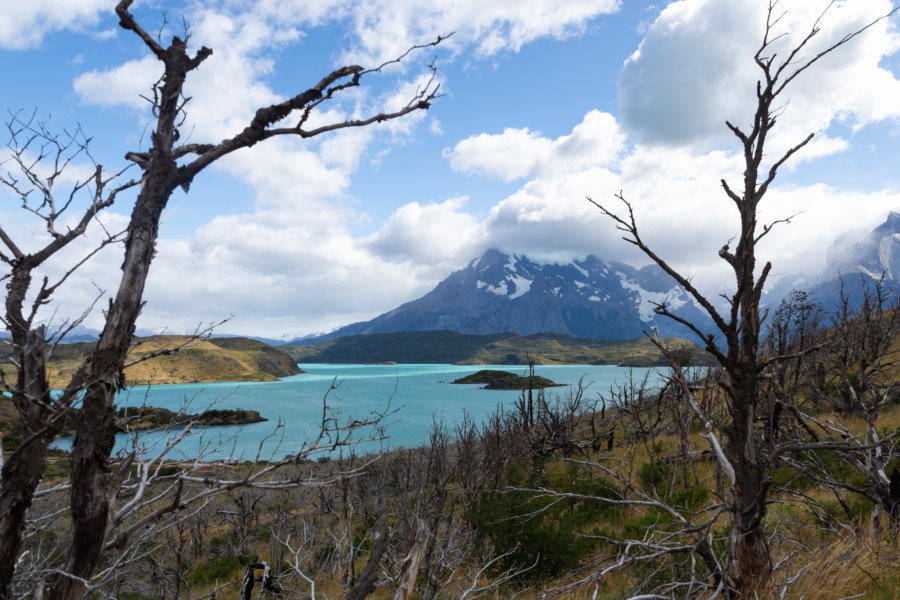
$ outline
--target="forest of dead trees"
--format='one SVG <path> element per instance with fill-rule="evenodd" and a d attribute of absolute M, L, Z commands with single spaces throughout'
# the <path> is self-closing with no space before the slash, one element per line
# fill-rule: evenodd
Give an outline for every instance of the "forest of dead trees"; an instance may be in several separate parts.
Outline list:
<path fill-rule="evenodd" d="M 681 598 L 733 597 L 739 589 L 728 479 L 704 436 L 707 426 L 723 429 L 730 420 L 721 387 L 722 369 L 675 364 L 661 389 L 636 380 L 611 390 L 576 389 L 556 395 L 543 390 L 525 391 L 515 406 L 480 425 L 470 421 L 451 427 L 435 422 L 428 446 L 359 456 L 353 450 L 294 462 L 260 486 L 243 486 L 202 496 L 210 481 L 253 481 L 272 465 L 248 461 L 236 466 L 146 460 L 130 465 L 115 505 L 120 509 L 142 495 L 148 500 L 117 525 L 122 533 L 108 542 L 90 592 L 98 598 L 437 598 L 518 597 Z M 900 589 L 896 571 L 900 452 L 895 448 L 900 424 L 897 352 L 900 312 L 872 286 L 856 308 L 847 303 L 831 315 L 797 291 L 773 311 L 762 345 L 763 356 L 793 356 L 764 373 L 760 412 L 752 429 L 766 462 L 767 508 L 762 529 L 774 564 L 765 595 L 800 599 L 819 578 L 838 581 L 833 598 Z M 64 565 L 63 541 L 69 533 L 65 472 L 49 473 L 32 509 L 26 541 L 14 587 L 16 597 L 30 597 L 41 575 Z M 187 502 L 184 510 L 170 511 L 173 484 Z M 686 379 L 697 406 L 687 403 L 681 380 Z"/>
<path fill-rule="evenodd" d="M 692 366 L 671 352 L 666 382 L 660 389 L 636 380 L 609 391 L 575 389 L 559 396 L 526 391 L 513 411 L 499 412 L 483 424 L 468 421 L 449 427 L 436 422 L 428 446 L 369 456 L 354 454 L 356 441 L 382 437 L 387 414 L 341 415 L 324 398 L 320 436 L 294 455 L 233 465 L 167 461 L 167 450 L 190 432 L 190 426 L 162 431 L 167 443 L 151 451 L 137 440 L 128 453 L 112 455 L 115 434 L 129 427 L 115 407 L 163 212 L 175 188 L 188 189 L 195 176 L 223 156 L 279 135 L 308 137 L 396 118 L 427 108 L 440 95 L 433 77 L 398 111 L 310 128 L 309 117 L 324 104 L 382 70 L 351 65 L 326 74 L 318 83 L 283 102 L 259 109 L 243 130 L 217 143 L 182 143 L 179 130 L 189 103 L 182 86 L 213 50 L 188 51 L 188 34 L 166 44 L 143 29 L 130 12 L 131 0 L 121 0 L 115 8 L 121 24 L 162 64 L 164 73 L 148 97 L 155 123 L 147 150 L 126 155 L 140 175 L 126 182 L 97 164 L 93 175 L 58 197 L 53 187 L 68 162 L 89 155 L 84 134 L 55 135 L 37 120 L 14 113 L 9 125 L 11 161 L 21 172 L 0 179 L 47 231 L 46 244 L 33 251 L 0 225 L 0 260 L 7 289 L 3 314 L 16 375 L 0 382 L 17 415 L 20 440 L 2 453 L 0 476 L 0 600 L 11 598 L 393 598 L 562 597 L 621 598 L 801 598 L 813 589 L 842 598 L 898 594 L 896 533 L 900 516 L 900 459 L 895 447 L 900 423 L 896 357 L 900 315 L 880 285 L 863 285 L 861 299 L 821 308 L 799 291 L 769 312 L 760 305 L 771 264 L 757 268 L 756 245 L 781 220 L 759 227 L 756 212 L 781 166 L 810 142 L 811 135 L 776 157 L 766 151 L 787 87 L 823 57 L 866 33 L 867 26 L 811 53 L 819 22 L 781 57 L 772 49 L 783 38 L 774 2 L 755 61 L 759 69 L 755 111 L 747 125 L 726 124 L 742 148 L 746 167 L 740 187 L 722 181 L 724 196 L 738 209 L 740 234 L 718 253 L 733 271 L 735 290 L 722 305 L 707 298 L 642 240 L 632 204 L 620 193 L 624 214 L 597 203 L 630 242 L 671 275 L 712 319 L 718 331 L 705 333 L 657 304 L 656 313 L 681 321 L 701 338 L 713 366 Z M 41 311 L 73 271 L 108 244 L 125 248 L 120 285 L 108 303 L 100 341 L 60 394 L 51 394 L 46 372 L 47 356 L 79 319 L 51 332 L 41 323 Z M 130 190 L 138 192 L 127 230 L 112 233 L 55 281 L 40 277 L 41 265 L 83 234 L 97 216 Z M 71 456 L 56 458 L 48 446 L 73 415 L 78 429 Z M 66 221 L 82 193 L 88 200 L 74 220 Z M 52 167 L 35 168 L 34 151 Z"/>

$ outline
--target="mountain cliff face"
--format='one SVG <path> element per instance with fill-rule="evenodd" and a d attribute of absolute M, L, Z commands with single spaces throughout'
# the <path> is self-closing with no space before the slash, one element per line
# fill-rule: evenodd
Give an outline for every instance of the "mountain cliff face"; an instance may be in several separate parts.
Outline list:
<path fill-rule="evenodd" d="M 900 213 L 891 212 L 884 223 L 870 231 L 857 229 L 846 232 L 837 237 L 826 253 L 826 267 L 815 277 L 786 277 L 775 286 L 769 296 L 773 300 L 767 303 L 772 306 L 794 288 L 807 291 L 811 299 L 820 303 L 826 311 L 833 311 L 840 306 L 842 289 L 854 306 L 859 303 L 862 290 L 866 288 L 871 289 L 883 277 L 882 288 L 887 294 L 900 294 Z"/>
<path fill-rule="evenodd" d="M 453 273 L 422 298 L 405 304 L 370 321 L 350 325 L 316 339 L 316 343 L 343 336 L 408 331 L 453 330 L 461 333 L 482 335 L 509 332 L 525 335 L 548 332 L 584 338 L 615 339 L 638 338 L 655 326 L 663 336 L 690 336 L 688 330 L 679 324 L 654 314 L 651 302 L 666 303 L 679 314 L 705 326 L 708 322 L 682 289 L 676 286 L 669 276 L 655 265 L 637 269 L 620 263 L 608 263 L 593 257 L 561 264 L 539 264 L 525 257 L 489 250 L 466 267 Z"/>
<path fill-rule="evenodd" d="M 838 237 L 827 252 L 827 264 L 825 272 L 829 274 L 845 273 L 861 273 L 871 278 L 879 278 L 883 273 L 886 280 L 895 281 L 900 280 L 900 213 L 891 212 L 885 222 L 870 232 L 857 230 L 845 233 Z"/>

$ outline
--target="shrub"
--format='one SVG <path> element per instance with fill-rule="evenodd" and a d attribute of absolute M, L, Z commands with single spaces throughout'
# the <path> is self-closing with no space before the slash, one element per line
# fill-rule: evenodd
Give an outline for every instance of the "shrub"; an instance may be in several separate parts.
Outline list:
<path fill-rule="evenodd" d="M 204 586 L 224 581 L 235 578 L 245 562 L 249 562 L 234 554 L 227 554 L 223 556 L 206 562 L 201 562 L 188 574 L 186 578 L 188 582 L 194 585 Z"/>
<path fill-rule="evenodd" d="M 644 463 L 640 468 L 638 474 L 638 479 L 647 491 L 651 490 L 655 491 L 658 496 L 664 496 L 667 483 L 671 480 L 672 474 L 672 466 L 659 460 L 652 463 Z"/>
<path fill-rule="evenodd" d="M 541 495 L 530 491 L 485 491 L 468 517 L 478 530 L 490 539 L 495 555 L 510 553 L 495 567 L 495 572 L 536 565 L 523 576 L 532 580 L 551 578 L 571 569 L 582 561 L 595 548 L 595 541 L 577 535 L 599 519 L 619 513 L 619 506 L 600 501 L 574 498 L 568 499 Z M 555 476 L 549 476 L 534 468 L 530 470 L 518 464 L 508 473 L 507 482 L 511 487 L 526 488 L 544 487 L 560 491 L 600 497 L 622 497 L 619 489 L 600 479 L 580 479 L 574 476 L 574 469 L 568 469 Z"/>
<path fill-rule="evenodd" d="M 667 502 L 674 507 L 684 510 L 696 510 L 706 505 L 709 495 L 709 491 L 707 487 L 703 486 L 693 486 L 676 492 L 669 497 Z"/>

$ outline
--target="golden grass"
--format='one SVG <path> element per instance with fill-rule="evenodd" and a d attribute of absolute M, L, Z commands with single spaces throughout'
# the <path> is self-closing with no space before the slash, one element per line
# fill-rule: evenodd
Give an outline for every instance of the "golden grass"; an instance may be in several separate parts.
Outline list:
<path fill-rule="evenodd" d="M 178 383 L 244 381 L 273 381 L 277 379 L 276 375 L 261 370 L 257 359 L 261 353 L 256 349 L 224 348 L 207 340 L 191 342 L 191 346 L 173 354 L 157 356 L 126 368 L 125 373 L 127 385 L 167 384 Z M 146 337 L 130 350 L 126 363 L 154 352 L 174 348 L 189 341 L 189 336 L 166 336 Z M 51 360 L 48 371 L 51 387 L 58 389 L 65 386 L 81 364 L 84 355 L 73 353 L 58 360 Z"/>
<path fill-rule="evenodd" d="M 789 600 L 812 599 L 828 600 L 852 597 L 872 599 L 891 599 L 900 598 L 900 563 L 896 535 L 887 527 L 878 529 L 874 535 L 857 536 L 849 534 L 817 549 L 808 559 L 794 562 L 790 569 L 792 575 L 802 569 L 799 578 L 789 587 L 785 598 Z"/>

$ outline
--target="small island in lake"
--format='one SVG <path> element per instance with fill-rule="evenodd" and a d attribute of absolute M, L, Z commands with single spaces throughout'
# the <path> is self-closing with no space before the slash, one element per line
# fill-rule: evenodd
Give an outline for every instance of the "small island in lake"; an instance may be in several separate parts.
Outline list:
<path fill-rule="evenodd" d="M 541 389 L 549 387 L 565 386 L 539 376 L 520 376 L 509 372 L 497 370 L 481 370 L 475 373 L 453 381 L 454 384 L 486 384 L 483 389 L 510 390 Z"/>
<path fill-rule="evenodd" d="M 116 413 L 122 425 L 122 430 L 140 431 L 182 426 L 192 422 L 201 426 L 222 426 L 243 425 L 268 421 L 258 411 L 238 409 L 213 409 L 194 414 L 173 411 L 165 408 L 148 406 L 139 407 L 119 407 Z M 60 435 L 65 436 L 75 435 L 75 419 L 70 417 Z M 73 416 L 77 415 L 78 409 L 74 409 Z"/>
<path fill-rule="evenodd" d="M 134 418 L 127 426 L 133 430 L 141 430 L 161 428 L 171 425 L 183 425 L 193 421 L 202 426 L 219 426 L 242 425 L 268 421 L 258 411 L 238 409 L 211 409 L 198 414 L 190 414 L 172 411 L 164 408 L 147 406 L 137 408 L 125 407 L 117 410 L 119 418 Z"/>

